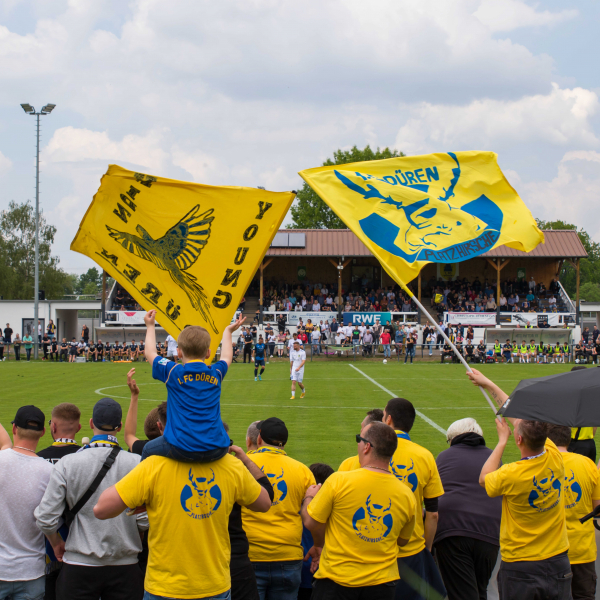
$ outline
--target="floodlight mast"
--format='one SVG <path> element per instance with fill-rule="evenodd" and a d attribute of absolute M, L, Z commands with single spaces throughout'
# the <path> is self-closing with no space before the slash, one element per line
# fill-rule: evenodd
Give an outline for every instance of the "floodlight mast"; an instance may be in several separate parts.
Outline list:
<path fill-rule="evenodd" d="M 21 104 L 21 106 L 26 113 L 36 117 L 36 195 L 35 218 L 35 266 L 34 289 L 34 359 L 38 359 L 39 353 L 39 346 L 41 339 L 38 335 L 39 307 L 39 167 L 40 145 L 40 116 L 50 114 L 56 105 L 54 104 L 47 104 L 42 108 L 40 112 L 36 112 L 34 107 L 27 103 Z"/>

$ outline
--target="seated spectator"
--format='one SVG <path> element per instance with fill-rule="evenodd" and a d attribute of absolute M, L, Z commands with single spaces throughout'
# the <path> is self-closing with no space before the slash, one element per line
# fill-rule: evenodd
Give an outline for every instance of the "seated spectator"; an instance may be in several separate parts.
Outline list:
<path fill-rule="evenodd" d="M 531 302 L 535 300 L 535 297 L 532 290 L 530 289 L 527 294 L 526 296 L 526 300 L 529 302 Z"/>
<path fill-rule="evenodd" d="M 449 600 L 477 600 L 487 597 L 487 587 L 498 557 L 502 499 L 490 498 L 479 484 L 479 473 L 492 452 L 485 444 L 481 428 L 473 418 L 466 418 L 455 422 L 447 430 L 447 441 L 451 448 L 439 454 L 436 460 L 444 491 L 438 502 L 439 519 L 434 544 L 437 560 L 448 595 Z"/>
<path fill-rule="evenodd" d="M 496 309 L 496 303 L 493 297 L 494 296 L 489 296 L 486 303 L 486 309 L 489 311 L 495 311 Z"/>

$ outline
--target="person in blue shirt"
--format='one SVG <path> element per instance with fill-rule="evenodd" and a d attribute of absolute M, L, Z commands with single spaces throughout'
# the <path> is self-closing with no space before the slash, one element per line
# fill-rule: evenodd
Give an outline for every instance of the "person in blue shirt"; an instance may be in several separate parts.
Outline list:
<path fill-rule="evenodd" d="M 205 328 L 198 326 L 188 326 L 178 335 L 178 354 L 181 364 L 159 356 L 156 351 L 155 310 L 151 310 L 143 317 L 147 327 L 145 342 L 145 355 L 152 368 L 152 377 L 165 383 L 167 388 L 167 423 L 162 436 L 146 444 L 143 451 L 142 460 L 152 455 L 162 456 L 185 462 L 214 462 L 227 454 L 231 443 L 222 422 L 220 410 L 221 385 L 233 358 L 232 334 L 245 322 L 245 317 L 239 318 L 224 329 L 221 351 L 221 360 L 209 366 L 211 336 Z"/>
<path fill-rule="evenodd" d="M 262 380 L 262 375 L 265 369 L 265 344 L 262 335 L 260 335 L 258 341 L 254 347 L 254 352 L 255 370 L 254 368 L 255 381 Z M 261 369 L 259 374 L 258 371 L 260 365 Z"/>

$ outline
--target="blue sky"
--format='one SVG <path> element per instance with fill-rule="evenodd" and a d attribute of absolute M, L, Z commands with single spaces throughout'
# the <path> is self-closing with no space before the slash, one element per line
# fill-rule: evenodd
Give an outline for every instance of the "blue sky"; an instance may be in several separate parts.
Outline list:
<path fill-rule="evenodd" d="M 92 265 L 90 260 L 69 250 L 70 242 L 109 162 L 169 177 L 218 185 L 260 185 L 276 191 L 300 188 L 299 170 L 318 165 L 336 149 L 356 145 L 392 146 L 409 154 L 463 150 L 497 151 L 502 169 L 536 217 L 574 221 L 600 242 L 600 85 L 598 72 L 600 4 L 596 2 L 497 0 L 372 0 L 340 0 L 289 2 L 270 0 L 208 2 L 201 0 L 139 0 L 127 3 L 114 0 L 2 0 L 0 10 L 0 210 L 12 200 L 34 199 L 34 119 L 22 112 L 19 103 L 28 102 L 39 108 L 47 102 L 58 104 L 53 114 L 43 118 L 41 205 L 49 221 L 59 228 L 54 250 L 67 272 L 82 272 Z"/>

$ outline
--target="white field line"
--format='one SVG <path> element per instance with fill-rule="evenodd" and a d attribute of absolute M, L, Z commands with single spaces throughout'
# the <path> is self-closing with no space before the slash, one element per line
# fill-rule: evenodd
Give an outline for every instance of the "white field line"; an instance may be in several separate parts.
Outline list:
<path fill-rule="evenodd" d="M 389 394 L 392 398 L 395 394 L 380 384 L 375 380 L 367 375 L 362 371 L 353 365 L 351 363 L 349 366 L 355 370 L 378 387 Z M 428 417 L 418 410 L 415 409 L 416 414 L 422 419 L 440 432 L 445 436 L 446 435 L 446 431 Z"/>

